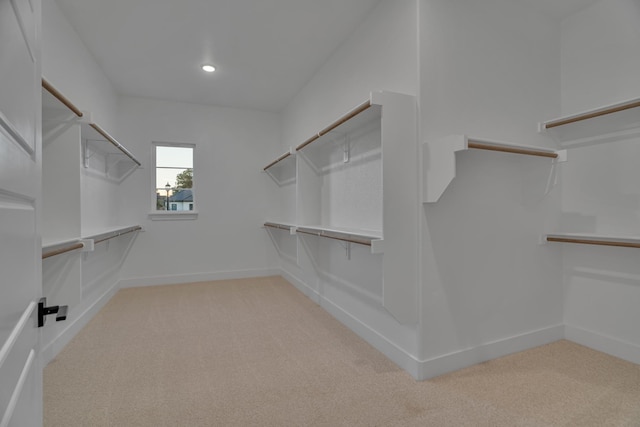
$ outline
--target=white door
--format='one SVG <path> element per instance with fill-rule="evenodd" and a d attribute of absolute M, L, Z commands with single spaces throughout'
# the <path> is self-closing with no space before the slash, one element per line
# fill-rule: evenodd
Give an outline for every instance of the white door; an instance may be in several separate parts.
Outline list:
<path fill-rule="evenodd" d="M 42 292 L 39 217 L 41 194 L 41 160 L 40 119 L 41 115 L 40 62 L 40 0 L 0 0 L 0 427 L 11 426 L 29 427 L 42 425 L 42 368 L 39 352 L 40 333 L 37 327 L 37 303 Z"/>

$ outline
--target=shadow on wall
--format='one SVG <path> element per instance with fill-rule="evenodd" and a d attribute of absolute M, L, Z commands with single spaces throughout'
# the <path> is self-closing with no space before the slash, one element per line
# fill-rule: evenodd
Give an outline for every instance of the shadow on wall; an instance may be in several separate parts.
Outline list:
<path fill-rule="evenodd" d="M 548 159 L 510 154 L 469 150 L 457 154 L 457 175 L 438 202 L 423 205 L 426 218 L 428 246 L 424 251 L 432 254 L 434 264 L 425 266 L 426 288 L 424 295 L 439 298 L 436 303 L 425 298 L 425 305 L 431 305 L 439 313 L 442 329 L 450 332 L 455 338 L 447 337 L 449 344 L 455 346 L 449 351 L 472 348 L 495 341 L 556 325 L 562 322 L 562 267 L 558 248 L 539 244 L 540 237 L 556 218 L 559 190 L 554 184 L 558 166 Z"/>

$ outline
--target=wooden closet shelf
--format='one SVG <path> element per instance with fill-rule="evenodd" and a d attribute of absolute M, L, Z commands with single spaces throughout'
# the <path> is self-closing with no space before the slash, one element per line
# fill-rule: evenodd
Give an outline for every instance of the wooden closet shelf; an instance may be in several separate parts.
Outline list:
<path fill-rule="evenodd" d="M 545 122 L 541 125 L 545 129 L 551 129 L 557 127 L 590 119 L 640 107 L 640 98 L 634 99 L 596 109 L 573 115 Z"/>
<path fill-rule="evenodd" d="M 95 234 L 85 238 L 94 240 L 94 244 L 96 244 L 130 233 L 139 231 L 143 230 L 141 226 L 132 226 L 128 227 L 125 227 L 101 233 Z"/>
<path fill-rule="evenodd" d="M 65 96 L 50 83 L 46 79 L 42 78 L 42 87 L 64 105 L 71 111 L 79 118 L 83 117 L 82 111 L 76 106 Z"/>
<path fill-rule="evenodd" d="M 270 222 L 265 222 L 263 226 L 268 227 L 283 230 L 291 231 L 291 229 L 295 229 L 295 226 L 285 224 Z"/>
<path fill-rule="evenodd" d="M 507 144 L 499 145 L 480 141 L 476 141 L 469 139 L 468 144 L 468 149 L 477 149 L 510 153 L 534 156 L 545 157 L 554 159 L 559 157 L 558 153 L 554 151 L 531 148 L 523 147 L 515 145 L 505 145 Z"/>
<path fill-rule="evenodd" d="M 324 135 L 330 132 L 346 122 L 370 108 L 372 105 L 370 100 L 368 100 L 361 104 L 334 122 L 301 144 L 297 146 L 295 150 L 299 151 L 301 150 Z"/>
<path fill-rule="evenodd" d="M 548 234 L 546 237 L 546 241 L 551 242 L 568 243 L 617 247 L 640 248 L 640 238 L 628 238 L 608 236 L 598 235 L 576 234 Z"/>
<path fill-rule="evenodd" d="M 297 227 L 296 232 L 299 233 L 321 237 L 353 243 L 368 246 L 372 246 L 372 241 L 377 240 L 381 240 L 381 236 L 374 236 L 363 234 L 357 232 L 343 231 L 334 229 L 319 227 Z"/>
<path fill-rule="evenodd" d="M 42 253 L 42 259 L 46 259 L 51 257 L 65 253 L 84 248 L 85 244 L 81 242 L 75 242 L 77 243 L 72 243 L 59 248 L 47 251 Z"/>
<path fill-rule="evenodd" d="M 291 152 L 287 152 L 276 159 L 263 168 L 263 171 L 265 171 L 285 159 L 291 156 Z"/>
<path fill-rule="evenodd" d="M 142 230 L 142 226 L 131 226 L 112 228 L 108 230 L 104 231 L 88 233 L 85 237 L 69 239 L 64 241 L 52 242 L 44 244 L 43 247 L 42 259 L 44 259 L 61 254 L 79 249 L 89 248 L 89 252 L 93 250 L 93 245 L 130 233 Z"/>
<path fill-rule="evenodd" d="M 272 222 L 264 222 L 265 227 L 288 231 L 303 234 L 343 241 L 368 246 L 372 246 L 372 241 L 377 241 L 382 240 L 382 237 L 362 233 L 355 231 L 340 230 L 333 228 L 314 226 L 298 226 L 287 224 Z"/>
<path fill-rule="evenodd" d="M 567 162 L 567 150 L 556 150 L 549 148 L 516 144 L 470 137 L 466 135 L 457 135 L 453 134 L 431 142 L 423 143 L 424 181 L 425 181 L 423 199 L 424 204 L 437 202 L 456 175 L 456 152 L 472 149 L 477 149 L 548 158 L 555 163 Z"/>
<path fill-rule="evenodd" d="M 135 163 L 139 166 L 141 166 L 141 163 L 123 146 L 109 134 L 98 125 L 94 123 L 90 123 L 89 126 L 92 128 L 108 141 L 110 143 L 115 146 L 118 150 L 128 157 Z"/>
<path fill-rule="evenodd" d="M 86 118 L 82 111 L 48 81 L 42 77 L 41 82 L 43 90 L 43 118 L 47 110 L 47 120 L 56 123 L 61 122 L 67 125 L 76 124 L 80 124 L 83 141 L 86 141 L 86 146 L 91 146 L 92 150 L 108 155 L 115 154 L 123 154 L 133 162 L 128 169 L 124 169 L 119 166 L 111 170 L 116 170 L 117 175 L 110 178 L 121 181 L 137 167 L 141 166 L 141 162 L 136 159 L 127 149 L 96 123 L 91 122 L 90 113 Z M 89 167 L 89 158 L 93 155 L 88 153 L 85 146 L 84 159 L 84 163 L 85 167 Z M 65 109 L 60 107 L 61 103 L 77 117 L 68 117 Z M 107 170 L 113 165 L 120 162 L 122 158 L 115 160 L 109 160 L 110 164 Z M 57 117 L 60 111 L 65 111 L 64 118 Z M 50 94 L 54 98 L 45 95 L 44 91 Z M 60 131 L 56 127 L 55 132 Z M 112 146 L 116 148 L 104 148 Z M 107 142 L 110 144 L 103 144 Z"/>

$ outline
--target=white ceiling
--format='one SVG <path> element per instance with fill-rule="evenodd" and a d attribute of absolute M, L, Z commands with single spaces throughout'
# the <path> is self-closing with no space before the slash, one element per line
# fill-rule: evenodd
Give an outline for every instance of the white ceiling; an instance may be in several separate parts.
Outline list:
<path fill-rule="evenodd" d="M 354 31 L 379 0 L 56 0 L 62 11 L 120 94 L 273 111 L 280 111 L 304 85 L 337 47 Z M 218 68 L 214 74 L 205 74 L 199 67 L 204 63 L 211 63 Z"/>
<path fill-rule="evenodd" d="M 281 111 L 334 51 L 357 27 L 380 0 L 56 0 L 65 15 L 120 94 L 198 103 L 275 111 Z M 519 0 L 544 13 L 563 18 L 599 0 Z M 214 74 L 205 74 L 199 67 L 204 63 L 211 63 L 218 68 Z"/>

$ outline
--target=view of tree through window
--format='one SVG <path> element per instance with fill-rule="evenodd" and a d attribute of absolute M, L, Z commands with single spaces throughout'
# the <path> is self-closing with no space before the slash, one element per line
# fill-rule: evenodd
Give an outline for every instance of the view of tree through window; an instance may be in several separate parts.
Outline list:
<path fill-rule="evenodd" d="M 155 181 L 156 205 L 155 210 L 178 211 L 192 211 L 194 207 L 193 180 L 193 156 L 194 146 L 185 144 L 155 144 L 155 167 L 156 177 Z"/>

